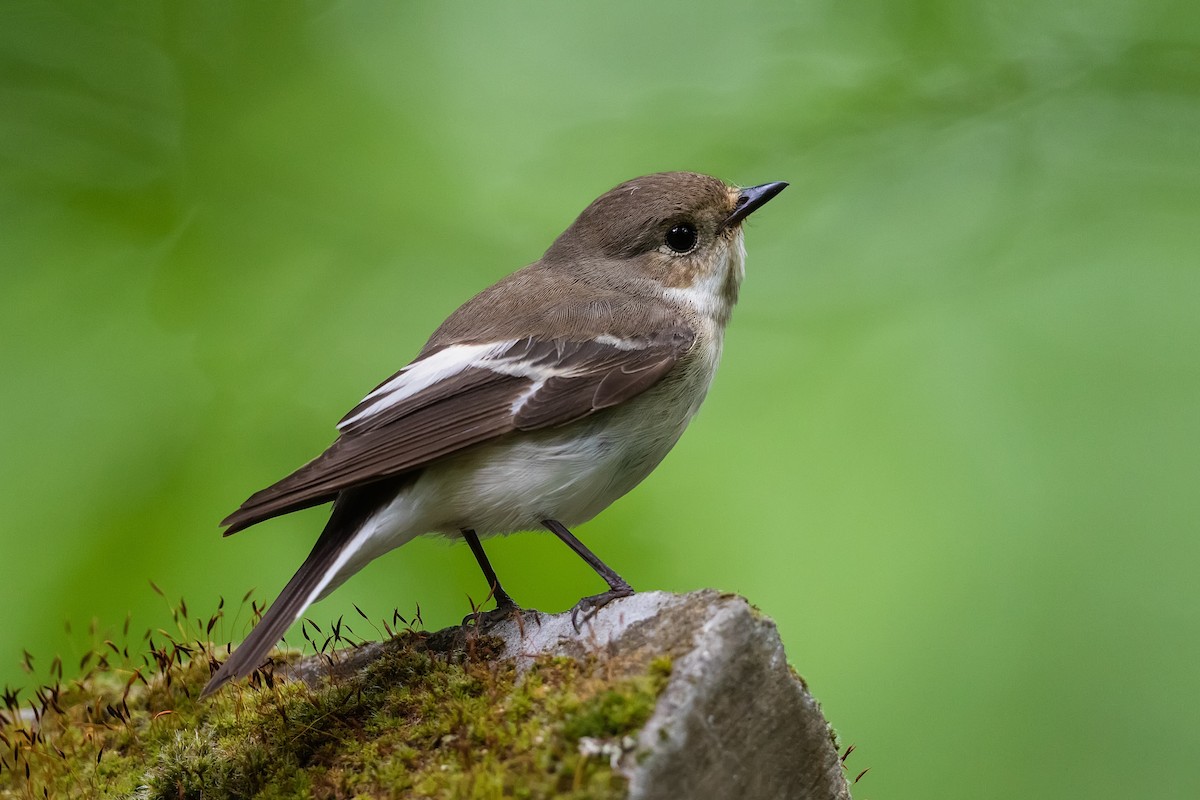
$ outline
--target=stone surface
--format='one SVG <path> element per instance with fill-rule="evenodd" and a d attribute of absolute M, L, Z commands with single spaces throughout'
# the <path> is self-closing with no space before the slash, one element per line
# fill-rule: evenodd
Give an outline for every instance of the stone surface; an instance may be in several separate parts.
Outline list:
<path fill-rule="evenodd" d="M 817 703 L 800 678 L 791 671 L 774 623 L 756 612 L 743 598 L 710 592 L 686 596 L 664 616 L 647 622 L 642 634 L 652 638 L 660 627 L 691 623 L 692 647 L 674 660 L 671 679 L 638 743 L 638 751 L 649 754 L 631 759 L 626 773 L 630 779 L 630 797 L 642 800 L 673 798 L 850 798 L 831 731 Z"/>
<path fill-rule="evenodd" d="M 614 677 L 645 672 L 655 659 L 671 659 L 671 675 L 651 718 L 635 741 L 588 743 L 596 756 L 608 756 L 629 780 L 631 800 L 730 798 L 741 800 L 850 797 L 832 733 L 815 699 L 789 665 L 774 623 L 737 596 L 709 590 L 683 595 L 650 591 L 612 602 L 576 633 L 568 613 L 553 615 L 531 612 L 474 626 L 451 628 L 430 636 L 433 649 L 453 650 L 470 647 L 470 637 L 486 634 L 499 644 L 499 658 L 513 659 L 519 669 L 541 655 L 593 659 Z M 309 659 L 295 666 L 293 675 L 312 683 L 334 671 L 354 670 L 378 655 L 386 643 L 365 645 L 345 654 L 331 667 L 327 660 Z"/>

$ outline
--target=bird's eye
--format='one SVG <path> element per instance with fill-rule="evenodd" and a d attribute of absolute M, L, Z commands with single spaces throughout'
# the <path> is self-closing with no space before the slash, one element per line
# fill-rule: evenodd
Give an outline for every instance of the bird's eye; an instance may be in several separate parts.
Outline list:
<path fill-rule="evenodd" d="M 674 225 L 668 231 L 665 238 L 666 245 L 672 250 L 678 253 L 686 253 L 690 251 L 696 246 L 698 235 L 695 227 L 687 222 Z"/>

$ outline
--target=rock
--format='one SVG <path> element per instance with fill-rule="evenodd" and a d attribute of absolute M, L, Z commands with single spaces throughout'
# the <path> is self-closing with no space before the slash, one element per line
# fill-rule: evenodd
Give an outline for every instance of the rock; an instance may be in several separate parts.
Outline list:
<path fill-rule="evenodd" d="M 741 597 L 705 592 L 674 598 L 662 616 L 648 620 L 637 634 L 653 642 L 665 626 L 686 626 L 692 638 L 690 647 L 675 658 L 671 678 L 639 740 L 639 750 L 649 755 L 629 762 L 630 800 L 669 798 L 846 798 L 850 796 L 832 732 L 804 682 L 790 669 L 774 623 L 757 612 Z"/>
<path fill-rule="evenodd" d="M 790 669 L 774 623 L 738 596 L 707 590 L 684 595 L 653 591 L 611 602 L 576 634 L 569 613 L 553 615 L 530 612 L 485 625 L 482 632 L 499 643 L 495 657 L 515 661 L 520 671 L 544 655 L 596 660 L 613 678 L 646 672 L 656 658 L 670 657 L 671 674 L 652 715 L 635 740 L 621 743 L 590 742 L 596 754 L 608 755 L 628 781 L 630 800 L 733 798 L 740 800 L 851 797 L 832 732 L 803 680 Z M 479 632 L 459 626 L 432 635 L 428 645 L 435 651 L 463 650 Z M 389 645 L 381 642 L 351 650 L 334 667 L 338 672 L 359 669 Z M 330 673 L 328 662 L 309 658 L 294 668 L 294 675 L 314 684 Z"/>

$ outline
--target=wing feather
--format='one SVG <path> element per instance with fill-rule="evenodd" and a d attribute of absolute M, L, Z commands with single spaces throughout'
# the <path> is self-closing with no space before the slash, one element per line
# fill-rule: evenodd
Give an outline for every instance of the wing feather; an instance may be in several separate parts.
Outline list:
<path fill-rule="evenodd" d="M 439 459 L 511 432 L 563 425 L 631 399 L 664 378 L 695 342 L 695 334 L 685 328 L 673 328 L 643 338 L 623 340 L 603 336 L 584 341 L 523 339 L 505 345 L 481 349 L 482 357 L 413 392 L 404 391 L 403 371 L 382 385 L 342 420 L 340 437 L 320 456 L 278 482 L 252 495 L 222 523 L 228 526 L 227 535 L 275 516 L 331 501 L 344 490 L 419 469 Z M 393 385 L 398 399 L 391 403 L 380 389 Z M 420 366 L 419 360 L 405 370 Z"/>

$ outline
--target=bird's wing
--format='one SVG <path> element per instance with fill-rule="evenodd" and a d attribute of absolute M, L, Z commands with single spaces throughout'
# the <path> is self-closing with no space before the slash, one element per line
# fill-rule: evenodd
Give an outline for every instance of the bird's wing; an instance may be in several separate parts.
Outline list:
<path fill-rule="evenodd" d="M 529 338 L 491 343 L 450 345 L 413 362 L 374 390 L 339 423 L 340 436 L 323 454 L 272 486 L 255 493 L 224 521 L 227 535 L 269 518 L 333 500 L 341 491 L 419 469 L 438 459 L 511 432 L 558 426 L 619 404 L 639 394 L 665 376 L 695 341 L 694 331 L 675 326 L 644 337 L 622 339 L 608 335 L 579 340 Z"/>

